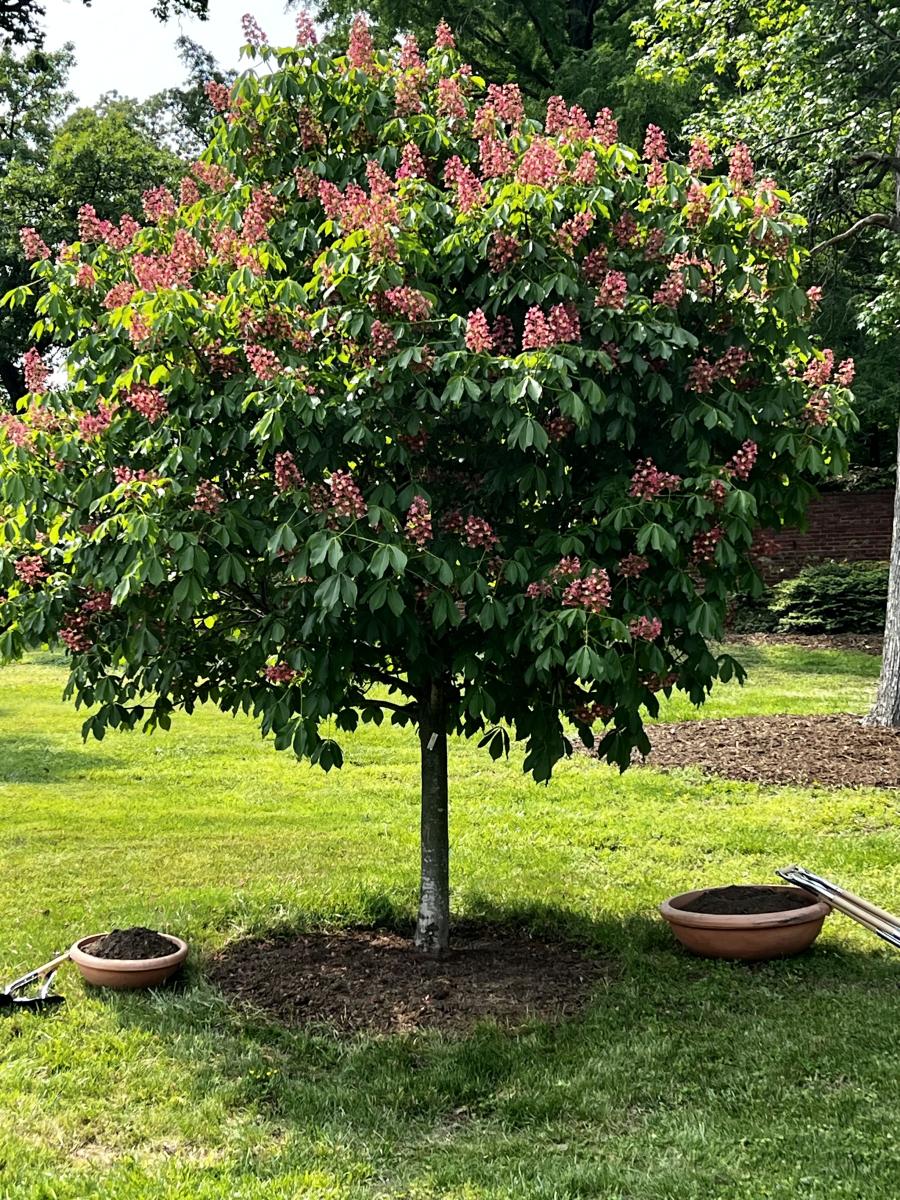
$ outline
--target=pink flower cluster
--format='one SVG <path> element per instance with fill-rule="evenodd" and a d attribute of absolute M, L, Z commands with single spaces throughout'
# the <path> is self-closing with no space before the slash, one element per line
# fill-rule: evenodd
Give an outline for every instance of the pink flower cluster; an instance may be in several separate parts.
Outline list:
<path fill-rule="evenodd" d="M 596 114 L 593 130 L 593 136 L 600 144 L 607 148 L 615 144 L 618 139 L 618 123 L 609 107 L 605 107 Z"/>
<path fill-rule="evenodd" d="M 633 638 L 652 641 L 659 637 L 662 631 L 662 621 L 658 618 L 649 618 L 646 616 L 641 616 L 630 623 L 629 628 L 629 632 Z"/>
<path fill-rule="evenodd" d="M 266 667 L 264 673 L 266 679 L 269 683 L 278 684 L 290 684 L 296 677 L 298 673 L 285 662 L 279 662 L 277 665 L 271 665 Z"/>
<path fill-rule="evenodd" d="M 120 486 L 128 486 L 134 483 L 150 482 L 154 480 L 155 476 L 150 472 L 145 469 L 134 469 L 127 466 L 121 465 L 114 468 L 113 473 L 116 484 Z"/>
<path fill-rule="evenodd" d="M 804 413 L 807 422 L 816 426 L 822 426 L 826 424 L 831 410 L 831 399 L 827 392 L 821 390 L 812 393 L 805 406 Z"/>
<path fill-rule="evenodd" d="M 347 55 L 348 63 L 352 68 L 360 70 L 370 69 L 374 64 L 374 44 L 366 21 L 363 16 L 359 15 L 354 19 L 351 29 Z"/>
<path fill-rule="evenodd" d="M 469 547 L 474 548 L 482 547 L 486 549 L 490 549 L 497 544 L 499 540 L 486 520 L 478 516 L 470 515 L 465 519 L 463 530 L 466 543 Z"/>
<path fill-rule="evenodd" d="M 372 324 L 370 332 L 370 340 L 373 354 L 376 359 L 384 358 L 393 353 L 397 345 L 397 339 L 391 327 L 377 318 Z"/>
<path fill-rule="evenodd" d="M 384 292 L 381 298 L 387 311 L 405 317 L 411 321 L 422 321 L 427 319 L 431 310 L 431 301 L 420 291 L 407 285 L 389 289 Z"/>
<path fill-rule="evenodd" d="M 521 244 L 515 236 L 496 231 L 492 236 L 488 252 L 488 259 L 491 270 L 496 273 L 501 273 L 520 258 L 522 249 Z"/>
<path fill-rule="evenodd" d="M 507 315 L 499 315 L 495 320 L 491 329 L 495 353 L 499 355 L 513 355 L 516 351 L 516 332 L 512 321 Z"/>
<path fill-rule="evenodd" d="M 818 285 L 813 285 L 807 289 L 806 295 L 810 306 L 813 310 L 817 309 L 821 303 L 824 295 L 824 289 Z"/>
<path fill-rule="evenodd" d="M 548 135 L 562 135 L 563 140 L 569 142 L 588 139 L 593 134 L 590 121 L 582 107 L 574 104 L 570 109 L 560 95 L 549 97 L 545 120 L 545 130 Z"/>
<path fill-rule="evenodd" d="M 716 547 L 723 535 L 724 531 L 721 526 L 717 525 L 696 535 L 692 544 L 692 557 L 695 562 L 710 562 L 714 560 Z"/>
<path fill-rule="evenodd" d="M 30 445 L 33 439 L 32 430 L 20 419 L 9 413 L 0 413 L 0 429 L 4 430 L 10 443 L 16 447 L 23 448 Z"/>
<path fill-rule="evenodd" d="M 31 348 L 25 354 L 23 360 L 23 370 L 25 385 L 28 392 L 37 395 L 43 394 L 46 390 L 46 385 L 49 374 L 49 370 L 36 348 Z"/>
<path fill-rule="evenodd" d="M 458 206 L 462 212 L 468 212 L 484 203 L 486 198 L 481 183 L 473 171 L 460 160 L 458 156 L 453 156 L 447 163 L 444 170 L 444 180 L 455 188 Z"/>
<path fill-rule="evenodd" d="M 663 283 L 656 291 L 653 296 L 653 303 L 672 309 L 676 309 L 685 292 L 685 282 L 683 272 L 679 269 L 669 271 Z"/>
<path fill-rule="evenodd" d="M 705 171 L 713 171 L 713 163 L 708 142 L 702 137 L 698 136 L 693 139 L 690 148 L 688 162 L 688 168 L 691 174 L 699 174 Z"/>
<path fill-rule="evenodd" d="M 575 429 L 575 425 L 572 420 L 559 414 L 557 414 L 544 423 L 544 427 L 550 440 L 554 442 L 560 442 L 570 435 Z"/>
<path fill-rule="evenodd" d="M 21 244 L 26 257 L 29 262 L 33 262 L 49 258 L 51 252 L 49 247 L 33 227 L 22 227 L 19 232 Z"/>
<path fill-rule="evenodd" d="M 561 558 L 557 564 L 549 571 L 549 578 L 554 582 L 560 582 L 566 579 L 570 579 L 579 575 L 581 571 L 581 562 L 579 557 L 574 555 Z"/>
<path fill-rule="evenodd" d="M 143 208 L 147 220 L 156 223 L 175 215 L 176 209 L 175 199 L 170 190 L 163 185 L 143 192 L 142 199 Z"/>
<path fill-rule="evenodd" d="M 283 373 L 284 369 L 283 365 L 275 352 L 257 343 L 250 343 L 245 346 L 245 352 L 249 365 L 254 373 L 261 381 L 266 382 L 276 378 Z"/>
<path fill-rule="evenodd" d="M 523 99 L 518 85 L 510 82 L 502 85 L 488 84 L 486 101 L 498 118 L 508 126 L 511 131 L 516 131 L 520 127 L 525 115 Z"/>
<path fill-rule="evenodd" d="M 695 181 L 689 185 L 686 199 L 687 221 L 694 229 L 705 225 L 711 215 L 711 201 L 704 188 L 699 182 Z"/>
<path fill-rule="evenodd" d="M 225 193 L 235 182 L 234 177 L 222 165 L 197 161 L 191 168 L 192 173 L 198 181 L 208 187 L 215 193 Z"/>
<path fill-rule="evenodd" d="M 458 79 L 451 77 L 444 77 L 438 80 L 436 102 L 436 109 L 439 115 L 452 119 L 464 120 L 467 115 L 466 101 Z"/>
<path fill-rule="evenodd" d="M 242 225 L 242 231 L 244 238 L 248 244 L 252 245 L 266 239 L 268 231 L 267 227 L 277 210 L 277 201 L 268 185 L 253 189 L 250 203 L 244 213 Z"/>
<path fill-rule="evenodd" d="M 141 227 L 130 214 L 125 213 L 121 216 L 118 228 L 110 221 L 98 218 L 96 211 L 92 205 L 84 204 L 78 211 L 78 219 L 79 241 L 84 243 L 97 242 L 105 243 L 115 250 L 124 250 L 131 242 Z"/>
<path fill-rule="evenodd" d="M 219 112 L 225 112 L 230 108 L 231 102 L 231 95 L 229 87 L 225 84 L 214 80 L 209 80 L 204 83 L 204 91 L 210 103 L 215 110 Z"/>
<path fill-rule="evenodd" d="M 647 187 L 658 187 L 665 181 L 665 170 L 664 163 L 668 157 L 668 148 L 664 133 L 657 125 L 649 124 L 646 132 L 643 149 L 643 157 L 651 163 L 647 178 Z"/>
<path fill-rule="evenodd" d="M 415 545 L 422 547 L 432 540 L 433 534 L 431 511 L 427 500 L 422 495 L 416 495 L 408 509 L 405 531 L 408 537 Z"/>
<path fill-rule="evenodd" d="M 405 144 L 401 153 L 400 163 L 396 172 L 397 180 L 408 178 L 425 178 L 427 173 L 424 159 L 421 150 L 415 143 L 410 142 Z"/>
<path fill-rule="evenodd" d="M 677 490 L 680 486 L 682 481 L 680 476 L 659 470 L 650 458 L 637 462 L 628 495 L 647 501 L 652 500 L 663 492 Z"/>
<path fill-rule="evenodd" d="M 309 46 L 316 45 L 318 40 L 313 22 L 307 12 L 301 10 L 296 19 L 296 44 L 299 46 Z"/>
<path fill-rule="evenodd" d="M 737 142 L 731 153 L 729 164 L 729 180 L 735 193 L 739 194 L 743 192 L 745 188 L 754 178 L 755 168 L 748 147 L 742 142 Z"/>
<path fill-rule="evenodd" d="M 479 147 L 481 174 L 484 179 L 500 178 L 510 173 L 515 161 L 515 157 L 508 144 L 493 137 L 483 137 L 479 143 Z"/>
<path fill-rule="evenodd" d="M 688 375 L 687 390 L 700 394 L 706 394 L 711 392 L 716 381 L 723 379 L 733 381 L 741 369 L 751 361 L 750 353 L 742 348 L 733 346 L 726 349 L 717 362 L 712 363 L 704 356 L 698 356 L 691 364 Z"/>
<path fill-rule="evenodd" d="M 96 275 L 91 265 L 83 263 L 79 265 L 76 275 L 76 286 L 86 289 L 90 289 L 94 287 L 96 283 Z"/>
<path fill-rule="evenodd" d="M 304 478 L 289 450 L 276 454 L 274 466 L 274 476 L 277 489 L 281 492 L 286 493 L 304 486 Z"/>
<path fill-rule="evenodd" d="M 91 619 L 82 613 L 71 613 L 66 615 L 60 627 L 59 636 L 71 653 L 83 653 L 92 649 L 95 644 L 94 640 L 90 633 Z"/>
<path fill-rule="evenodd" d="M 617 569 L 619 573 L 625 578 L 637 578 L 649 569 L 649 561 L 646 557 L 636 554 L 629 554 L 619 561 Z"/>
<path fill-rule="evenodd" d="M 609 607 L 611 596 L 611 586 L 608 574 L 604 569 L 592 569 L 586 577 L 573 579 L 565 589 L 562 596 L 562 606 L 567 607 L 581 607 L 592 613 L 600 613 Z"/>
<path fill-rule="evenodd" d="M 572 303 L 554 305 L 547 317 L 538 306 L 532 306 L 526 314 L 522 340 L 522 350 L 536 349 L 541 350 L 560 343 L 578 343 L 581 338 L 580 322 L 577 311 Z"/>
<path fill-rule="evenodd" d="M 547 580 L 540 580 L 529 583 L 525 590 L 526 597 L 530 599 L 536 599 L 545 598 L 552 593 L 552 586 Z"/>
<path fill-rule="evenodd" d="M 758 444 L 751 440 L 746 440 L 725 467 L 726 472 L 734 478 L 745 480 L 749 477 L 758 456 Z"/>
<path fill-rule="evenodd" d="M 254 47 L 258 48 L 266 44 L 268 40 L 267 36 L 258 23 L 252 14 L 248 13 L 242 17 L 242 28 L 246 43 Z"/>
<path fill-rule="evenodd" d="M 849 388 L 855 377 L 855 360 L 851 357 L 841 361 L 835 372 L 833 380 L 834 384 L 840 387 Z"/>
<path fill-rule="evenodd" d="M 168 411 L 165 399 L 158 389 L 144 384 L 138 384 L 129 389 L 126 395 L 126 400 L 131 407 L 146 419 L 152 423 L 164 416 Z"/>
<path fill-rule="evenodd" d="M 565 252 L 571 254 L 576 246 L 585 238 L 592 227 L 594 222 L 594 214 L 586 209 L 575 214 L 560 226 L 555 235 L 556 242 Z"/>
<path fill-rule="evenodd" d="M 116 409 L 116 405 L 112 405 L 100 400 L 94 413 L 84 413 L 80 419 L 78 427 L 80 436 L 85 440 L 90 440 L 103 434 L 109 427 Z"/>
<path fill-rule="evenodd" d="M 437 26 L 435 36 L 435 49 L 442 51 L 455 49 L 455 40 L 450 26 L 442 19 Z"/>
<path fill-rule="evenodd" d="M 329 480 L 331 495 L 331 506 L 338 515 L 360 519 L 366 515 L 367 507 L 361 492 L 349 472 L 340 470 L 332 473 Z"/>
<path fill-rule="evenodd" d="M 607 271 L 600 281 L 595 300 L 595 306 L 615 310 L 622 310 L 626 303 L 628 292 L 628 281 L 626 275 L 620 271 Z"/>
<path fill-rule="evenodd" d="M 517 172 L 517 178 L 521 183 L 534 185 L 546 188 L 552 187 L 562 176 L 564 165 L 562 158 L 554 142 L 548 138 L 534 138 L 524 153 Z"/>
<path fill-rule="evenodd" d="M 483 310 L 479 308 L 470 313 L 467 320 L 467 328 L 465 338 L 466 348 L 475 353 L 490 353 L 493 348 L 493 341 L 490 329 Z"/>
<path fill-rule="evenodd" d="M 216 515 L 223 505 L 225 498 L 222 489 L 211 480 L 201 480 L 195 490 L 193 502 L 191 506 L 194 511 L 204 512 L 209 515 Z"/>
<path fill-rule="evenodd" d="M 48 572 L 42 559 L 36 555 L 20 557 L 13 566 L 18 579 L 27 586 L 37 588 L 48 576 Z"/>

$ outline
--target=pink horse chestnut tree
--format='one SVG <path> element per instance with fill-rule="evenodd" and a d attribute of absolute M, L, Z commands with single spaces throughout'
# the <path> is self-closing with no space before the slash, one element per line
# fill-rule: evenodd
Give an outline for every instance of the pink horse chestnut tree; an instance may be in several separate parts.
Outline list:
<path fill-rule="evenodd" d="M 622 768 L 648 744 L 641 719 L 675 688 L 700 704 L 715 681 L 742 674 L 738 663 L 715 648 L 730 592 L 757 589 L 754 530 L 801 519 L 815 477 L 842 469 L 852 368 L 810 345 L 795 218 L 772 179 L 757 181 L 745 147 L 737 146 L 717 177 L 702 142 L 677 162 L 653 126 L 640 153 L 618 142 L 614 117 L 551 101 L 544 122 L 527 115 L 516 84 L 486 85 L 459 58 L 445 24 L 428 51 L 411 40 L 381 52 L 360 18 L 343 57 L 322 54 L 302 19 L 298 45 L 276 50 L 250 22 L 247 47 L 267 68 L 208 91 L 220 116 L 213 142 L 174 195 L 155 189 L 143 213 L 112 227 L 85 204 L 78 244 L 49 248 L 34 228 L 22 233 L 41 295 L 37 335 L 58 347 L 47 359 L 27 357 L 31 394 L 0 426 L 0 653 L 6 659 L 60 638 L 72 657 L 68 694 L 91 710 L 84 733 L 100 738 L 108 728 L 168 728 L 173 712 L 205 703 L 253 715 L 277 746 L 327 768 L 341 765 L 340 733 L 386 719 L 416 727 L 421 749 L 421 894 L 416 943 L 431 954 L 447 948 L 449 919 L 447 735 L 475 736 L 495 759 L 522 741 L 525 771 L 544 781 L 577 737 Z"/>

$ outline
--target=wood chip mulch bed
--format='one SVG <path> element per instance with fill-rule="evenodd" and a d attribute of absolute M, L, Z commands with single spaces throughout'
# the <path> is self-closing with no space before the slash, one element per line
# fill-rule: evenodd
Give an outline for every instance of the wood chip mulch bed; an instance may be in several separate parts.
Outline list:
<path fill-rule="evenodd" d="M 858 717 L 847 714 L 819 716 L 775 716 L 698 720 L 646 726 L 653 750 L 646 760 L 638 758 L 636 764 L 661 769 L 696 765 L 709 773 L 736 780 L 779 785 L 900 788 L 900 731 L 862 726 Z"/>
<path fill-rule="evenodd" d="M 883 636 L 878 633 L 801 634 L 745 633 L 728 632 L 725 638 L 726 643 L 733 645 L 768 646 L 783 645 L 815 650 L 848 650 L 877 655 L 882 654 Z"/>
<path fill-rule="evenodd" d="M 531 939 L 521 932 L 471 923 L 454 933 L 449 957 L 437 961 L 418 956 L 409 937 L 387 930 L 353 928 L 331 932 L 320 931 L 239 941 L 226 947 L 214 958 L 208 975 L 229 999 L 261 1011 L 286 1025 L 326 1025 L 345 1035 L 363 1031 L 393 1035 L 427 1028 L 460 1033 L 487 1019 L 511 1027 L 531 1019 L 556 1020 L 574 1015 L 585 1005 L 594 986 L 609 974 L 608 963 L 582 955 L 574 946 Z"/>

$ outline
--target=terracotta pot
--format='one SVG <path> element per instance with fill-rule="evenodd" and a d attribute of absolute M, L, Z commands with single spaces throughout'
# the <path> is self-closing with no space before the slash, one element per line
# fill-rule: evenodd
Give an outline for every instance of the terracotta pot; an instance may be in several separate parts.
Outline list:
<path fill-rule="evenodd" d="M 177 946 L 171 954 L 147 959 L 110 959 L 94 956 L 88 952 L 88 946 L 107 935 L 99 933 L 84 937 L 75 942 L 70 950 L 70 958 L 77 966 L 85 980 L 94 985 L 119 989 L 129 989 L 153 987 L 161 983 L 172 975 L 186 959 L 188 952 L 188 944 L 172 934 L 163 934 Z"/>
<path fill-rule="evenodd" d="M 798 954 L 809 947 L 819 934 L 825 918 L 831 911 L 830 905 L 810 895 L 809 906 L 753 915 L 722 915 L 686 911 L 684 906 L 702 894 L 719 890 L 715 888 L 702 888 L 676 895 L 660 905 L 659 911 L 671 927 L 677 939 L 691 952 L 708 957 L 749 960 L 762 960 Z M 796 896 L 799 889 L 795 887 L 773 885 L 769 890 Z"/>

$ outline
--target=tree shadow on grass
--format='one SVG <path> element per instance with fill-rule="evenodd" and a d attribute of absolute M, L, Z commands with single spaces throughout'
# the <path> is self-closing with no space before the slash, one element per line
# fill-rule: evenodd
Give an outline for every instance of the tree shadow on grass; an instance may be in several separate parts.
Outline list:
<path fill-rule="evenodd" d="M 28 734 L 0 736 L 0 784 L 52 784 L 67 780 L 85 778 L 99 769 L 106 771 L 121 770 L 121 765 L 114 754 L 101 754 L 95 745 L 80 751 L 50 740 L 43 740 Z"/>
<path fill-rule="evenodd" d="M 693 958 L 675 945 L 664 923 L 648 915 L 586 917 L 553 905 L 508 906 L 470 896 L 457 931 L 488 924 L 514 938 L 526 935 L 595 953 L 606 965 L 583 1009 L 558 1021 L 528 1021 L 512 1029 L 485 1022 L 462 1034 L 424 1029 L 395 1036 L 339 1035 L 327 1028 L 288 1025 L 252 1007 L 231 1004 L 207 979 L 212 955 L 196 957 L 180 986 L 150 994 L 99 993 L 121 1026 L 141 1029 L 171 1059 L 190 1103 L 219 1097 L 234 1122 L 246 1122 L 281 1139 L 265 1159 L 264 1173 L 290 1169 L 326 1145 L 344 1167 L 343 1154 L 393 1178 L 441 1163 L 446 1187 L 484 1186 L 491 1145 L 499 1152 L 490 1183 L 522 1195 L 543 1176 L 547 1140 L 567 1144 L 572 1136 L 595 1142 L 635 1135 L 633 1153 L 640 1162 L 642 1136 L 681 1104 L 709 1132 L 722 1131 L 745 1105 L 780 1106 L 793 1121 L 821 1130 L 821 1080 L 854 1078 L 863 1087 L 883 1086 L 885 1046 L 894 1032 L 897 963 L 884 954 L 847 951 L 827 942 L 799 958 L 751 965 Z M 411 933 L 409 911 L 384 894 L 371 894 L 372 925 L 391 933 Z M 315 913 L 302 913 L 296 921 L 255 933 L 277 940 L 317 929 Z M 853 1012 L 853 1020 L 835 1020 L 840 1012 Z"/>
<path fill-rule="evenodd" d="M 861 651 L 839 651 L 791 646 L 772 647 L 765 649 L 748 645 L 727 646 L 727 640 L 719 648 L 731 653 L 747 670 L 751 677 L 753 672 L 762 669 L 783 669 L 786 661 L 790 662 L 790 673 L 800 675 L 847 676 L 864 676 L 877 679 L 880 673 L 881 660 L 880 656 L 866 654 Z M 787 654 L 777 654 L 778 649 L 790 653 L 789 660 Z"/>

